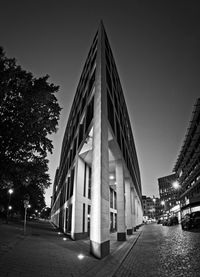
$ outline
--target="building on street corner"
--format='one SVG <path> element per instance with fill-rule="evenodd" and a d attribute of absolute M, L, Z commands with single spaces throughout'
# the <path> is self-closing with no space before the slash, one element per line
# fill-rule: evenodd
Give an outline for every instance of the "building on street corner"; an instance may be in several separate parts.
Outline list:
<path fill-rule="evenodd" d="M 183 143 L 182 148 L 178 157 L 174 168 L 174 172 L 176 172 L 179 177 L 178 181 L 180 186 L 179 192 L 179 196 L 181 208 L 182 215 L 196 211 L 200 211 L 200 98 L 198 98 L 195 105 L 190 123 Z"/>
<path fill-rule="evenodd" d="M 117 240 L 126 240 L 126 236 L 131 234 L 136 228 L 142 224 L 143 214 L 141 184 L 140 173 L 134 140 L 129 117 L 117 69 L 102 21 L 93 41 L 81 75 L 72 106 L 63 140 L 59 167 L 56 171 L 52 199 L 51 221 L 60 228 L 74 240 L 81 239 L 89 236 L 91 253 L 98 258 L 102 258 L 110 253 L 110 232 L 117 232 Z"/>

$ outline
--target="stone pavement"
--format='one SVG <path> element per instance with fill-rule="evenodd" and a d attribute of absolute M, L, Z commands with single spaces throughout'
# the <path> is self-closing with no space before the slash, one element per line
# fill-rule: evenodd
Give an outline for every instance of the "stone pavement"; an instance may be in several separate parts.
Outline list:
<path fill-rule="evenodd" d="M 180 224 L 173 226 L 163 226 L 159 224 L 148 224 L 143 226 L 143 230 L 142 233 L 134 247 L 131 249 L 121 265 L 117 269 L 113 277 L 120 277 L 122 276 L 131 277 L 200 277 L 200 231 L 199 229 L 187 231 L 183 231 Z"/>
<path fill-rule="evenodd" d="M 116 234 L 112 234 L 110 243 L 111 247 L 111 251 L 110 255 L 101 260 L 94 258 L 89 252 L 89 240 L 85 240 L 73 241 L 67 238 L 51 225 L 47 222 L 35 223 L 30 223 L 28 224 L 26 236 L 23 235 L 23 225 L 12 224 L 12 223 L 7 224 L 0 222 L 0 277 L 50 277 L 71 276 L 75 277 L 82 276 L 86 277 L 95 276 L 99 277 L 103 276 L 106 277 L 113 276 L 116 271 L 124 260 L 139 237 L 142 231 L 142 227 L 132 235 L 127 237 L 127 241 L 123 242 L 116 241 Z"/>

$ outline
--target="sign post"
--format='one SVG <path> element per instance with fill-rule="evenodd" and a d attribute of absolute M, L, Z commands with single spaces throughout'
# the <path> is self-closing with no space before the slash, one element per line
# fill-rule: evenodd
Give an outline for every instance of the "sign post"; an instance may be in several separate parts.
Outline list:
<path fill-rule="evenodd" d="M 25 210 L 24 221 L 24 235 L 26 235 L 26 222 L 27 210 L 29 203 L 29 197 L 30 199 L 29 195 L 25 195 L 24 206 Z"/>
<path fill-rule="evenodd" d="M 27 210 L 29 203 L 29 201 L 28 200 L 24 200 L 25 216 L 24 217 L 24 236 L 26 233 L 26 222 Z"/>

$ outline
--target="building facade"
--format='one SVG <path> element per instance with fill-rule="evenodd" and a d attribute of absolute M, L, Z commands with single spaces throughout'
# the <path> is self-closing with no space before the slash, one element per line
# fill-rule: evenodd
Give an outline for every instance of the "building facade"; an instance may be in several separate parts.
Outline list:
<path fill-rule="evenodd" d="M 160 199 L 156 197 L 152 197 L 142 196 L 143 208 L 144 213 L 143 214 L 145 220 L 148 219 L 158 219 L 160 217 L 162 209 L 162 207 L 160 203 Z"/>
<path fill-rule="evenodd" d="M 160 202 L 163 207 L 163 210 L 166 211 L 170 210 L 172 208 L 178 204 L 179 199 L 178 194 L 179 194 L 179 190 L 174 186 L 175 182 L 177 182 L 177 175 L 178 174 L 174 173 L 173 174 L 159 178 L 158 179 L 159 192 L 160 198 Z"/>
<path fill-rule="evenodd" d="M 110 253 L 110 233 L 117 231 L 117 240 L 126 240 L 126 236 L 131 234 L 136 227 L 142 224 L 143 210 L 142 205 L 141 182 L 138 161 L 128 113 L 122 89 L 111 49 L 103 24 L 101 23 L 93 41 L 81 75 L 70 113 L 62 145 L 61 155 L 59 167 L 56 172 L 53 189 L 51 219 L 54 224 L 59 227 L 74 240 L 84 238 L 89 236 L 91 253 L 100 259 Z"/>
<path fill-rule="evenodd" d="M 180 186 L 179 195 L 181 210 L 182 215 L 192 212 L 200 210 L 200 98 L 197 99 L 189 125 L 182 148 L 178 157 L 174 170 L 179 177 L 179 182 Z"/>

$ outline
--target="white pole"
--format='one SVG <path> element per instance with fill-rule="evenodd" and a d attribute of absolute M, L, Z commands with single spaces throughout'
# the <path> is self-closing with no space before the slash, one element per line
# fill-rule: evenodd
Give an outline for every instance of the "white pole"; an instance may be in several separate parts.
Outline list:
<path fill-rule="evenodd" d="M 27 207 L 25 207 L 25 211 L 24 224 L 24 236 L 26 233 L 26 217 L 27 211 Z"/>

